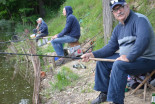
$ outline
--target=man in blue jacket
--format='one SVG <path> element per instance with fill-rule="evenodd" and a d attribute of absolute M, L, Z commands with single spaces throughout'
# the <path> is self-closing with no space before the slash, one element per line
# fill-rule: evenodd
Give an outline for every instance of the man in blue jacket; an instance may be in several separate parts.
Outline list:
<path fill-rule="evenodd" d="M 60 33 L 55 35 L 55 36 L 52 37 L 51 42 L 53 46 L 53 47 L 55 50 L 57 55 L 60 56 L 64 56 L 63 45 L 63 43 L 67 43 L 74 42 L 78 41 L 78 40 L 80 37 L 80 25 L 76 17 L 73 15 L 71 14 L 73 13 L 72 8 L 71 6 L 65 6 L 65 8 L 63 8 L 63 15 L 66 16 L 66 23 L 65 27 Z M 64 61 L 63 57 L 62 59 L 61 57 L 56 64 L 59 65 L 61 65 Z"/>
<path fill-rule="evenodd" d="M 34 33 L 37 34 L 36 36 L 36 40 L 37 42 L 39 38 L 42 37 L 48 36 L 48 27 L 46 23 L 44 22 L 42 18 L 39 18 L 36 20 L 38 24 L 36 28 L 36 29 L 33 30 Z"/>
<path fill-rule="evenodd" d="M 112 103 L 110 104 L 124 104 L 125 89 L 127 82 L 127 76 L 128 74 L 133 75 L 141 74 L 149 72 L 155 70 L 155 37 L 152 26 L 151 25 L 147 17 L 141 14 L 133 12 L 129 7 L 125 0 L 111 0 L 110 5 L 112 12 L 114 16 L 119 22 L 119 23 L 114 29 L 111 38 L 108 43 L 107 45 L 100 49 L 91 53 L 83 54 L 85 55 L 81 56 L 83 61 L 88 62 L 90 57 L 101 58 L 116 59 L 116 61 L 114 62 L 104 62 L 98 61 L 96 66 L 95 79 L 95 84 L 94 89 L 101 92 L 98 97 L 94 100 L 93 99 L 92 104 L 99 104 L 103 102 L 108 101 Z M 115 52 L 119 49 L 119 54 Z"/>

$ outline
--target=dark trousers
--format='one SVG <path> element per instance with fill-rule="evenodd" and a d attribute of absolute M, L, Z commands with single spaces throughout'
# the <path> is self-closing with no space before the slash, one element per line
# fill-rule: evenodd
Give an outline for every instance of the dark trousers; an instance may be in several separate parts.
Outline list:
<path fill-rule="evenodd" d="M 117 61 L 113 62 L 104 62 L 98 61 L 96 67 L 95 80 L 95 84 L 94 89 L 98 91 L 107 92 L 107 101 L 110 101 L 121 104 L 124 104 L 125 90 L 125 89 L 127 82 L 127 78 L 128 74 L 131 75 L 135 75 L 142 74 L 153 71 L 155 68 L 155 60 L 151 60 L 142 58 L 138 58 L 136 61 L 132 62 Z M 107 58 L 111 59 L 115 59 L 120 56 L 118 55 L 120 54 L 115 54 L 112 56 Z"/>
<path fill-rule="evenodd" d="M 48 34 L 44 34 L 44 33 L 37 34 L 38 30 L 37 29 L 33 29 L 33 32 L 36 36 L 35 40 L 36 38 L 36 42 L 38 42 L 39 38 L 43 37 L 48 36 Z"/>

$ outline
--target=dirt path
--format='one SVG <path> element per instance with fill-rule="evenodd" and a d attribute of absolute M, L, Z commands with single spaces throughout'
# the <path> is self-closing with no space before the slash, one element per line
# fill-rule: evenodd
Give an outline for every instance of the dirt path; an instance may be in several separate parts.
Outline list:
<path fill-rule="evenodd" d="M 95 62 L 83 63 L 83 64 L 87 66 L 87 69 L 74 69 L 72 66 L 77 63 L 79 62 L 77 61 L 72 61 L 70 62 L 65 64 L 64 66 L 66 66 L 70 68 L 73 72 L 78 74 L 80 77 L 81 78 L 72 85 L 73 86 L 68 86 L 65 91 L 57 92 L 53 93 L 49 93 L 50 91 L 49 89 L 50 89 L 49 81 L 53 80 L 51 75 L 47 75 L 47 76 L 42 82 L 42 90 L 44 93 L 48 93 L 43 96 L 45 97 L 42 97 L 42 104 L 90 104 L 90 102 L 98 96 L 99 92 L 97 92 L 93 90 L 94 82 L 94 74 L 93 70 L 95 67 Z M 153 91 L 149 90 L 147 92 L 147 98 L 145 102 L 143 99 L 143 90 L 138 90 L 138 92 L 137 93 L 133 95 L 129 95 L 130 91 L 126 93 L 125 102 L 125 104 L 150 104 L 151 99 L 151 95 Z M 59 69 L 61 68 L 57 68 L 57 72 Z M 103 104 L 107 104 L 109 103 L 105 103 Z"/>

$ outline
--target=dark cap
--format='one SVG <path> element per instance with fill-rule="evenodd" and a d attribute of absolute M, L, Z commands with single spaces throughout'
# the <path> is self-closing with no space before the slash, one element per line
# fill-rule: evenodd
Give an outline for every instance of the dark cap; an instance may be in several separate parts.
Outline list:
<path fill-rule="evenodd" d="M 127 2 L 124 0 L 111 0 L 110 2 L 110 6 L 112 10 L 116 5 L 123 5 Z"/>

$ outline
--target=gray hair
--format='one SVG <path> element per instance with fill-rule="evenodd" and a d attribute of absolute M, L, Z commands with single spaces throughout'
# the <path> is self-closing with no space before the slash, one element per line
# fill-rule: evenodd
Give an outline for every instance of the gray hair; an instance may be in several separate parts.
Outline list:
<path fill-rule="evenodd" d="M 41 18 L 39 18 L 35 21 L 39 21 L 39 20 L 43 21 L 43 19 Z"/>

